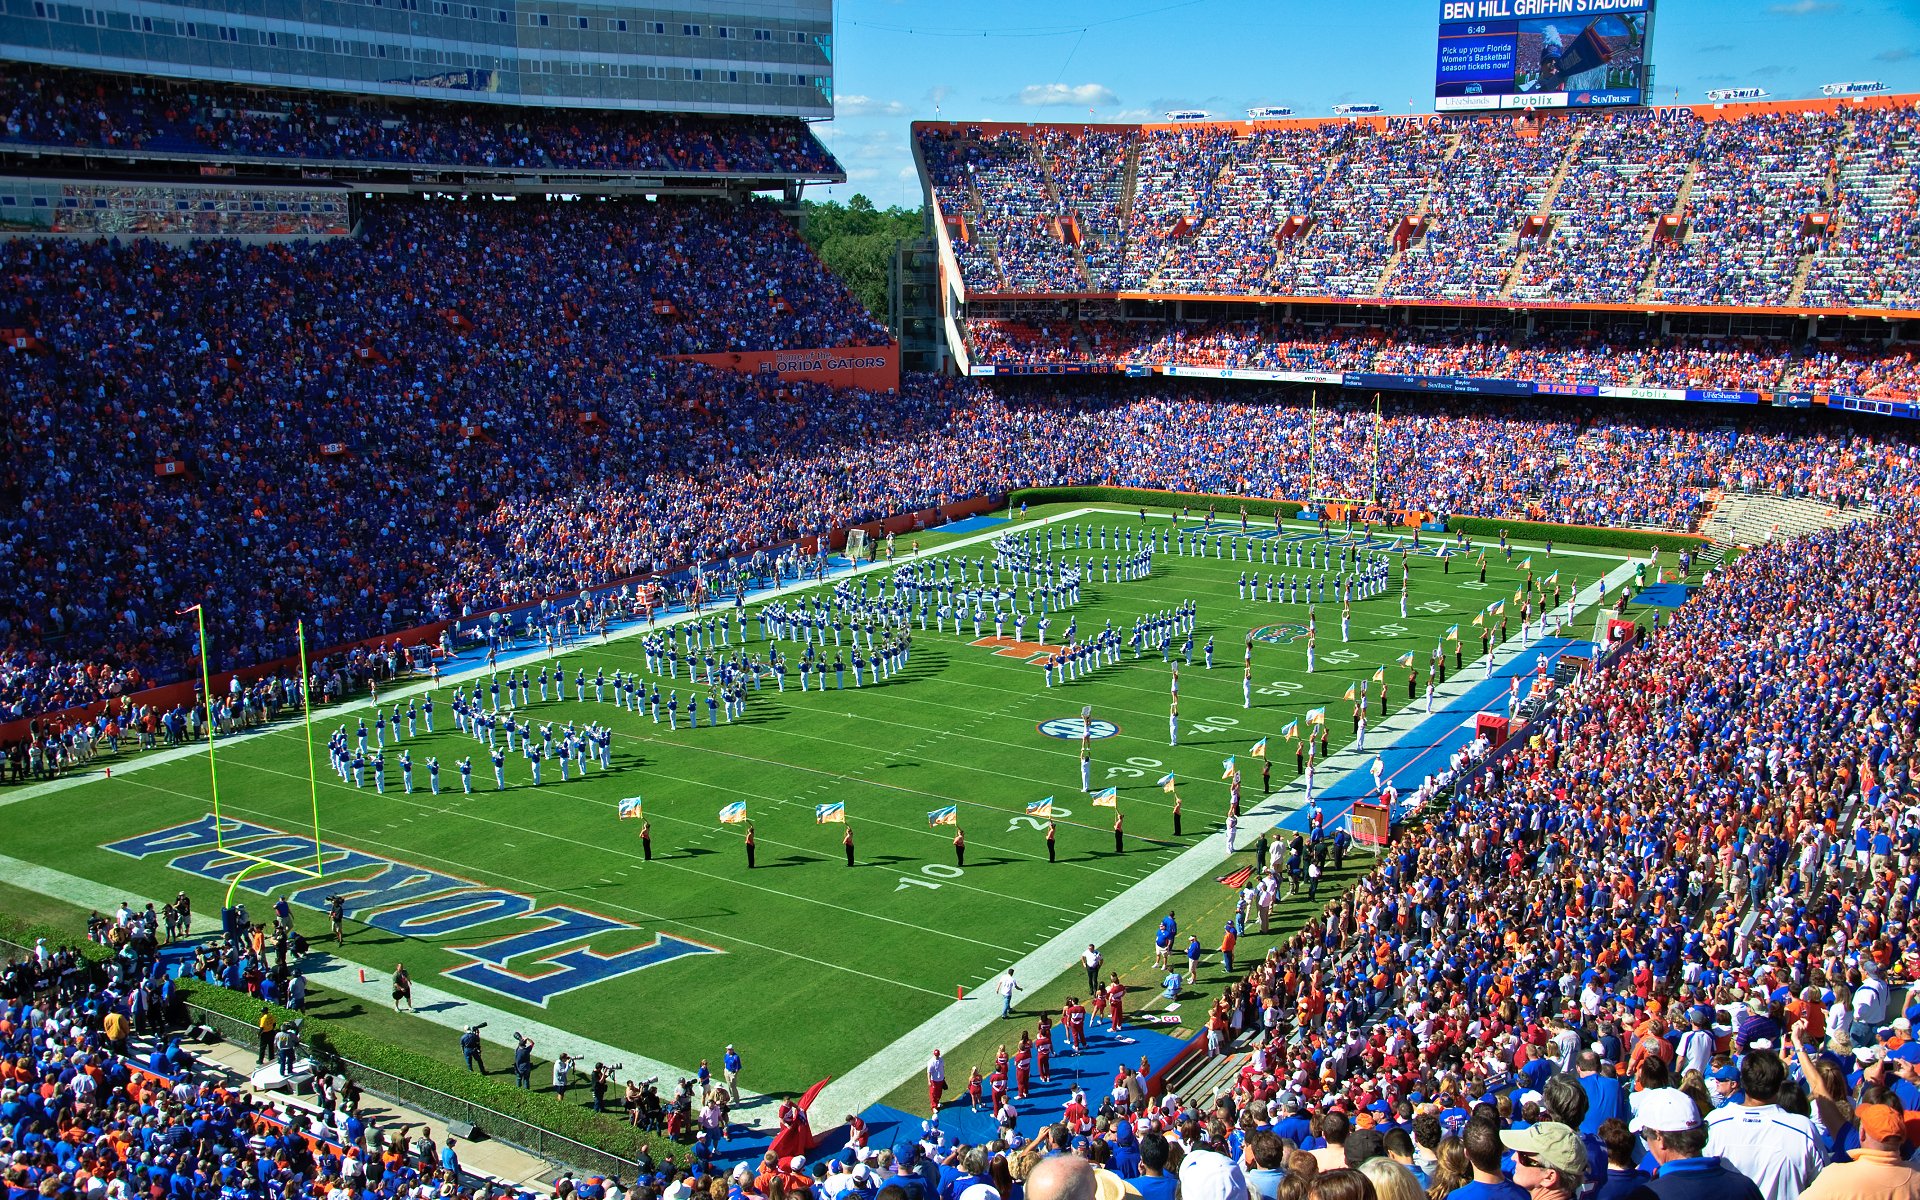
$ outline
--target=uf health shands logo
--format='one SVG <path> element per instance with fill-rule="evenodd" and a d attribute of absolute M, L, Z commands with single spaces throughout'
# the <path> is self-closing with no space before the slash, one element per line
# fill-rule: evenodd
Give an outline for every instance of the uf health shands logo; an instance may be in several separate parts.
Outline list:
<path fill-rule="evenodd" d="M 528 896 L 323 842 L 324 878 L 290 871 L 249 875 L 240 886 L 261 896 L 288 887 L 290 903 L 325 912 L 328 896 L 338 894 L 346 900 L 346 914 L 394 935 L 434 939 L 486 930 L 484 942 L 443 947 L 468 961 L 443 973 L 464 983 L 542 1007 L 556 996 L 689 956 L 725 953 L 717 948 L 658 931 L 649 939 L 635 926 L 565 905 L 539 906 Z M 223 884 L 259 860 L 312 861 L 313 839 L 245 822 L 224 820 L 217 836 L 212 815 L 105 845 L 106 849 L 139 859 L 165 855 L 171 867 Z M 611 941 L 622 948 L 603 951 L 594 947 Z"/>
<path fill-rule="evenodd" d="M 1264 625 L 1251 630 L 1254 639 L 1267 644 L 1285 645 L 1307 636 L 1309 631 L 1305 625 L 1291 622 Z"/>
<path fill-rule="evenodd" d="M 1087 737 L 1096 740 L 1114 737 L 1119 731 L 1119 727 L 1111 721 L 1096 719 L 1085 723 L 1081 717 L 1076 716 L 1069 718 L 1056 718 L 1039 723 L 1038 730 L 1042 735 L 1065 740 L 1080 740 L 1085 729 Z"/>

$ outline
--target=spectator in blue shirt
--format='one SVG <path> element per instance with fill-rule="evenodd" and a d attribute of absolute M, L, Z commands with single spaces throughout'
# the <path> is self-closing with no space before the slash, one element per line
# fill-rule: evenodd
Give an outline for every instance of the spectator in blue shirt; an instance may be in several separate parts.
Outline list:
<path fill-rule="evenodd" d="M 1585 1135 L 1595 1135 L 1603 1122 L 1624 1118 L 1628 1112 L 1622 1081 L 1601 1071 L 1601 1063 L 1598 1055 L 1591 1050 L 1580 1053 L 1576 1061 L 1579 1085 L 1587 1097 L 1587 1109 L 1578 1130 Z"/>
<path fill-rule="evenodd" d="M 1470 1181 L 1450 1192 L 1445 1200 L 1530 1200 L 1527 1192 L 1509 1180 L 1501 1173 L 1502 1146 L 1499 1127 L 1489 1119 L 1468 1121 L 1461 1139 L 1473 1174 Z"/>
<path fill-rule="evenodd" d="M 1640 1095 L 1637 1114 L 1628 1129 L 1641 1137 L 1660 1169 L 1647 1188 L 1659 1200 L 1762 1200 L 1758 1185 L 1720 1158 L 1702 1157 L 1709 1133 L 1692 1099 L 1678 1089 L 1661 1089 Z"/>
<path fill-rule="evenodd" d="M 1598 1172 L 1601 1181 L 1595 1200 L 1652 1200 L 1645 1186 L 1652 1178 L 1649 1172 L 1639 1169 L 1636 1164 L 1640 1154 L 1639 1143 L 1624 1120 L 1616 1117 L 1602 1122 L 1597 1128 L 1597 1138 L 1606 1148 L 1607 1160 Z"/>
<path fill-rule="evenodd" d="M 1178 1180 L 1165 1172 L 1170 1150 L 1166 1137 L 1157 1132 L 1150 1132 L 1140 1136 L 1140 1174 L 1129 1181 L 1145 1200 L 1175 1200 L 1178 1189 Z"/>

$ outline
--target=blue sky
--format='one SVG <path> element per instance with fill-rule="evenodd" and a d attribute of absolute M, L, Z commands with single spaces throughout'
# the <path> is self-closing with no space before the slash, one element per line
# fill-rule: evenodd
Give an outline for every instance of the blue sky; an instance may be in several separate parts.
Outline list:
<path fill-rule="evenodd" d="M 1302 115 L 1320 115 L 1339 102 L 1375 102 L 1392 112 L 1431 111 L 1438 0 L 1308 3 L 1292 0 L 1127 0 L 1069 5 L 989 0 L 953 4 L 914 0 L 838 0 L 836 7 L 836 118 L 814 128 L 849 170 L 849 183 L 823 191 L 836 199 L 863 192 L 881 207 L 920 202 L 908 145 L 909 122 L 922 119 L 1080 121 L 1155 119 L 1170 108 L 1196 107 L 1234 118 L 1255 105 L 1287 105 Z M 1815 95 L 1822 82 L 1876 78 L 1903 92 L 1920 92 L 1920 0 L 1659 0 L 1651 47 L 1658 101 L 1699 103 L 1709 87 L 1760 86 L 1779 98 Z"/>

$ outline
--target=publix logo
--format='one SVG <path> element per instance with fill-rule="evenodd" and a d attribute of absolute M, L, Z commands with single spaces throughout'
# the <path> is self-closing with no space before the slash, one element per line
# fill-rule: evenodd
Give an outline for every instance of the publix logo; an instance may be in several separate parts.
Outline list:
<path fill-rule="evenodd" d="M 1120 728 L 1110 721 L 1095 719 L 1090 722 L 1083 722 L 1083 718 L 1077 717 L 1051 719 L 1038 724 L 1037 729 L 1042 735 L 1065 740 L 1080 740 L 1084 728 L 1088 737 L 1092 739 L 1104 739 L 1116 736 Z"/>
<path fill-rule="evenodd" d="M 1309 631 L 1305 625 L 1297 623 L 1287 622 L 1260 626 L 1252 630 L 1252 635 L 1255 640 L 1273 645 L 1285 645 L 1307 636 Z"/>

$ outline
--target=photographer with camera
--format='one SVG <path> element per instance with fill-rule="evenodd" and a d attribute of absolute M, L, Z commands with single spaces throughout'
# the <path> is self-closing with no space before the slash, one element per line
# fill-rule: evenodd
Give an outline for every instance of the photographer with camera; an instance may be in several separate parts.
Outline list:
<path fill-rule="evenodd" d="M 459 1043 L 467 1069 L 485 1075 L 487 1071 L 481 1055 L 481 1041 L 478 1030 L 484 1029 L 487 1023 L 482 1022 L 477 1024 L 466 1026 L 459 1039 Z"/>
<path fill-rule="evenodd" d="M 595 1062 L 590 1079 L 590 1084 L 593 1098 L 592 1105 L 594 1112 L 602 1114 L 605 1110 L 605 1102 L 608 1091 L 618 1070 L 623 1069 L 623 1064 L 606 1064 Z"/>
<path fill-rule="evenodd" d="M 516 1031 L 513 1035 L 515 1042 L 513 1065 L 516 1086 L 530 1090 L 530 1078 L 533 1064 L 532 1059 L 533 1040 Z"/>
<path fill-rule="evenodd" d="M 553 1089 L 560 1098 L 564 1099 L 576 1064 L 581 1060 L 581 1056 L 573 1056 L 563 1052 L 556 1057 L 553 1067 Z"/>

